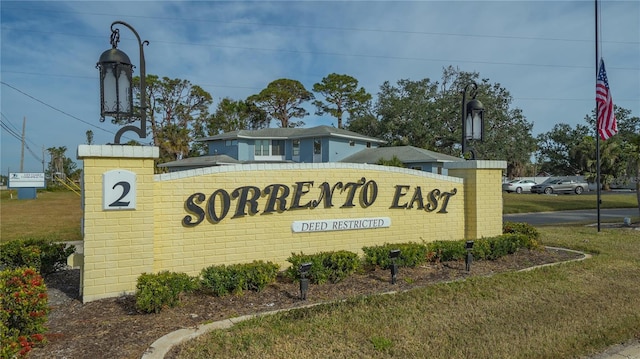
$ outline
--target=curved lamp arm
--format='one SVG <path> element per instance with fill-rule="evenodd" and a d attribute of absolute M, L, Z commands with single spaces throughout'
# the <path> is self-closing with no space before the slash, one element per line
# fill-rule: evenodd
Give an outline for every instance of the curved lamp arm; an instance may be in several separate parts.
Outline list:
<path fill-rule="evenodd" d="M 146 138 L 146 69 L 143 45 L 149 45 L 149 41 L 147 40 L 142 41 L 136 30 L 130 25 L 122 21 L 115 21 L 111 24 L 112 38 L 112 46 L 116 47 L 119 40 L 119 36 L 112 36 L 119 31 L 113 27 L 119 24 L 128 28 L 133 32 L 137 39 L 139 44 L 140 60 L 140 106 L 141 110 L 140 119 L 141 123 L 139 128 L 132 125 L 126 126 L 120 129 L 116 134 L 114 141 L 115 144 L 119 144 L 121 136 L 126 132 L 133 131 L 137 133 L 140 138 Z"/>

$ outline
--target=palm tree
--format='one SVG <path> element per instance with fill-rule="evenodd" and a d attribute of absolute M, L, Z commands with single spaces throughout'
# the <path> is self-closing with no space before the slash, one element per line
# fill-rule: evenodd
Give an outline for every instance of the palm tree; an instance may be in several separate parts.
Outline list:
<path fill-rule="evenodd" d="M 51 147 L 47 149 L 51 157 L 51 160 L 49 166 L 49 171 L 52 180 L 56 176 L 60 176 L 64 178 L 66 175 L 64 169 L 64 165 L 66 156 L 65 153 L 67 149 L 66 146 L 62 146 L 58 147 Z"/>

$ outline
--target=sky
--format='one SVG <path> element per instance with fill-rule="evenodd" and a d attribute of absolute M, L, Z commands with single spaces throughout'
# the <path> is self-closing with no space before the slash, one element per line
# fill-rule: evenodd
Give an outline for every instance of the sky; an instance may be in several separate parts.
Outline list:
<path fill-rule="evenodd" d="M 594 110 L 596 61 L 594 0 L 520 1 L 425 1 L 407 2 L 385 1 L 198 1 L 1 1 L 0 5 L 1 26 L 0 109 L 2 122 L 0 172 L 42 172 L 50 160 L 46 148 L 65 146 L 67 156 L 76 161 L 77 147 L 87 142 L 86 132 L 91 129 L 96 145 L 112 143 L 119 128 L 108 120 L 100 123 L 98 71 L 95 66 L 101 53 L 110 48 L 110 26 L 116 19 L 130 24 L 149 45 L 144 47 L 147 74 L 185 79 L 209 92 L 215 100 L 209 111 L 214 112 L 219 101 L 226 97 L 240 101 L 259 92 L 275 79 L 286 78 L 300 81 L 308 90 L 330 73 L 346 74 L 355 78 L 375 98 L 385 80 L 393 84 L 402 79 L 439 81 L 443 68 L 450 65 L 500 84 L 510 92 L 513 100 L 510 107 L 521 109 L 527 120 L 533 123 L 533 135 L 549 132 L 556 123 L 586 124 L 584 118 Z M 599 53 L 604 59 L 614 104 L 631 110 L 633 116 L 640 116 L 640 1 L 600 0 Z M 121 38 L 118 48 L 128 54 L 135 66 L 134 75 L 139 75 L 139 46 L 132 31 L 119 25 Z M 314 116 L 311 105 L 305 126 L 336 125 L 335 118 Z M 138 140 L 134 132 L 126 132 L 121 141 Z M 23 122 L 25 139 L 24 162 L 21 170 Z"/>

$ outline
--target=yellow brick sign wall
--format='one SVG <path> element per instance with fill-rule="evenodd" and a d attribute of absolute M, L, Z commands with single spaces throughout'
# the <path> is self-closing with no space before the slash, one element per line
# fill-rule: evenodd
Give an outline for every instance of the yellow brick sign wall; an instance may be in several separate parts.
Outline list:
<path fill-rule="evenodd" d="M 84 160 L 84 237 L 83 302 L 134 292 L 137 277 L 142 273 L 166 270 L 197 275 L 201 269 L 211 265 L 240 263 L 260 260 L 276 262 L 284 269 L 291 253 L 311 254 L 323 251 L 346 250 L 362 254 L 361 247 L 389 243 L 468 239 L 500 234 L 502 222 L 501 180 L 502 161 L 468 161 L 453 165 L 450 170 L 451 177 L 419 171 L 384 166 L 336 163 L 310 164 L 260 164 L 225 166 L 153 175 L 153 158 L 157 157 L 157 148 L 125 146 L 83 146 L 78 148 L 78 157 Z M 119 175 L 130 179 L 118 181 Z M 124 194 L 130 188 L 136 192 Z"/>
<path fill-rule="evenodd" d="M 227 264 L 257 260 L 270 260 L 285 266 L 292 252 L 310 254 L 322 251 L 346 250 L 360 253 L 363 246 L 387 243 L 461 239 L 464 235 L 462 223 L 464 193 L 462 180 L 418 171 L 381 166 L 326 163 L 320 164 L 246 165 L 214 167 L 198 171 L 160 175 L 156 184 L 155 237 L 155 270 L 174 268 L 178 271 L 196 274 L 204 267 L 213 264 Z M 292 225 L 298 221 L 307 221 L 307 230 L 320 229 L 324 221 L 342 219 L 382 218 L 390 218 L 390 226 L 386 228 L 347 230 L 348 221 L 335 225 L 340 230 L 307 232 L 293 232 Z M 203 200 L 197 206 L 206 213 L 215 191 L 213 217 L 218 217 L 226 209 L 221 200 L 228 194 L 229 203 L 227 216 L 216 222 L 209 215 L 197 225 L 188 226 L 182 222 L 187 217 L 196 220 L 196 214 L 185 211 L 185 203 L 193 194 L 200 193 Z M 251 213 L 251 204 L 238 208 L 241 197 L 233 198 L 234 190 L 244 186 L 252 186 L 260 190 L 255 214 Z M 278 184 L 279 194 L 290 192 L 277 206 L 270 206 L 277 211 L 268 211 L 274 184 Z M 333 188 L 337 183 L 340 188 L 333 190 L 332 206 L 327 206 L 322 195 L 325 188 Z M 299 200 L 294 199 L 297 190 L 301 194 Z M 313 209 L 313 201 L 320 203 Z M 248 196 L 254 196 L 253 191 L 249 191 Z M 237 215 L 238 210 L 247 214 Z M 363 192 L 368 198 L 362 200 Z"/>
<path fill-rule="evenodd" d="M 83 179 L 83 230 L 84 234 L 83 247 L 84 256 L 83 260 L 81 289 L 84 302 L 115 296 L 135 290 L 135 284 L 138 276 L 144 272 L 153 272 L 153 214 L 154 210 L 153 193 L 154 189 L 153 158 L 158 156 L 158 149 L 151 147 L 117 146 L 93 146 L 81 145 L 78 150 L 78 157 L 84 160 Z M 137 203 L 135 210 L 104 211 L 103 195 L 103 175 L 114 169 L 128 170 L 136 174 Z"/>

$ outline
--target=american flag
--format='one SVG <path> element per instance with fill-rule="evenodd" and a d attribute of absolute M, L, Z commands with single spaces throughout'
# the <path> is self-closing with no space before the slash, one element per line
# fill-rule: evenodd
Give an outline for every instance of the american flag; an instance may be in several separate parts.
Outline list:
<path fill-rule="evenodd" d="M 601 59 L 598 72 L 596 86 L 597 119 L 597 125 L 600 136 L 603 140 L 606 140 L 618 132 L 613 103 L 606 74 L 605 67 L 603 59 Z"/>

